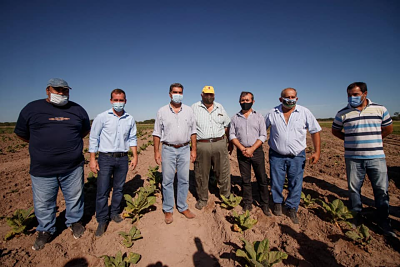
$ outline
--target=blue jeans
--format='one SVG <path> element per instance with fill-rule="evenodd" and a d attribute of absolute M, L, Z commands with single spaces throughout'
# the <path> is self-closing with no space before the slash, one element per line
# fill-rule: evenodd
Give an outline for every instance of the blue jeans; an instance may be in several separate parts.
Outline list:
<path fill-rule="evenodd" d="M 112 216 L 120 214 L 121 204 L 123 196 L 123 187 L 125 183 L 126 177 L 128 170 L 128 156 L 120 157 L 114 157 L 106 155 L 99 153 L 98 164 L 99 164 L 99 168 L 97 180 L 96 209 L 96 218 L 99 223 L 104 223 L 109 221 L 109 215 L 108 200 L 109 194 L 111 190 L 111 185 L 113 189 L 110 212 Z M 112 184 L 111 183 L 111 177 L 113 177 Z"/>
<path fill-rule="evenodd" d="M 273 202 L 280 205 L 283 201 L 283 197 L 282 193 L 286 175 L 288 179 L 288 189 L 289 193 L 285 201 L 286 208 L 295 208 L 297 211 L 300 201 L 302 188 L 303 176 L 306 158 L 304 150 L 296 156 L 290 156 L 282 155 L 271 149 L 269 151 L 270 168 L 271 188 Z"/>
<path fill-rule="evenodd" d="M 378 210 L 380 220 L 381 219 L 386 219 L 389 215 L 389 206 L 388 183 L 387 167 L 385 158 L 369 159 L 355 159 L 347 158 L 345 159 L 350 201 L 352 210 L 358 212 L 362 211 L 361 190 L 366 174 L 367 174 L 372 184 L 375 201 L 375 205 Z"/>
<path fill-rule="evenodd" d="M 31 175 L 32 186 L 34 206 L 35 214 L 39 224 L 36 230 L 39 231 L 45 231 L 54 234 L 56 230 L 55 224 L 56 220 L 56 203 L 59 186 L 61 189 L 64 196 L 66 207 L 66 223 L 67 227 L 74 223 L 79 221 L 82 217 L 84 212 L 84 202 L 83 191 L 84 179 L 83 164 L 82 164 L 71 172 L 49 177 L 40 177 Z"/>
<path fill-rule="evenodd" d="M 162 182 L 163 202 L 163 212 L 173 212 L 174 202 L 174 181 L 175 173 L 177 173 L 177 208 L 180 213 L 188 209 L 187 200 L 188 191 L 189 187 L 189 178 L 190 156 L 190 146 L 188 145 L 183 147 L 177 148 L 172 147 L 164 145 L 162 147 L 162 174 L 163 178 Z"/>

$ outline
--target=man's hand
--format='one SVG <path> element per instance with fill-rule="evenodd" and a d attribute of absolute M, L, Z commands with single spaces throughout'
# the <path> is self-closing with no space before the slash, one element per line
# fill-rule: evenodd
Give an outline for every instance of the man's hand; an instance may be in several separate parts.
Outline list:
<path fill-rule="evenodd" d="M 253 147 L 247 147 L 249 148 L 245 148 L 244 151 L 242 151 L 244 155 L 245 156 L 251 158 L 249 157 L 253 157 L 254 149 Z"/>
<path fill-rule="evenodd" d="M 316 164 L 318 161 L 320 157 L 320 153 L 313 153 L 309 159 L 307 160 L 309 160 L 309 164 Z"/>
<path fill-rule="evenodd" d="M 138 157 L 136 156 L 137 157 L 133 157 L 130 164 L 130 169 L 133 170 L 136 168 L 138 161 Z"/>
<path fill-rule="evenodd" d="M 154 155 L 156 164 L 160 165 L 162 161 L 162 159 L 161 155 L 159 151 L 155 152 Z"/>
<path fill-rule="evenodd" d="M 190 153 L 190 159 L 192 163 L 194 163 L 196 159 L 197 155 L 196 151 L 192 150 Z"/>
<path fill-rule="evenodd" d="M 95 174 L 98 174 L 96 173 L 100 170 L 99 168 L 98 161 L 94 159 L 91 159 L 89 165 L 91 171 Z"/>

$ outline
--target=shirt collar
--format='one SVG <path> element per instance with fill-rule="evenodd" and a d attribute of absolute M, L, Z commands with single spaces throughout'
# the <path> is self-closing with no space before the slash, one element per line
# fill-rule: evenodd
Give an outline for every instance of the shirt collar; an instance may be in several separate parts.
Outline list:
<path fill-rule="evenodd" d="M 175 114 L 175 113 L 171 105 L 172 104 L 169 104 L 169 108 L 171 111 L 171 112 Z M 179 109 L 178 113 L 182 111 L 183 106 L 181 103 L 180 111 Z"/>
<path fill-rule="evenodd" d="M 244 113 L 243 115 L 242 110 L 240 110 L 237 114 L 237 116 L 244 117 Z M 253 111 L 249 114 L 251 115 L 252 114 L 256 114 L 256 111 L 255 110 L 251 110 Z"/>
<path fill-rule="evenodd" d="M 115 115 L 113 116 L 119 117 L 113 112 L 113 108 L 112 108 L 110 109 L 109 109 L 107 113 L 110 114 Z M 120 118 L 128 116 L 129 115 L 124 109 L 124 111 L 123 115 L 120 116 Z"/>

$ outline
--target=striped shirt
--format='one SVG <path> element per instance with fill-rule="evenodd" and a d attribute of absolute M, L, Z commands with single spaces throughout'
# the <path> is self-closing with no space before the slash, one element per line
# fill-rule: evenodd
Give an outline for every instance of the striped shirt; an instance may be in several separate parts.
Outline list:
<path fill-rule="evenodd" d="M 267 138 L 267 133 L 264 118 L 261 114 L 253 110 L 249 115 L 247 119 L 241 111 L 234 115 L 231 120 L 229 135 L 229 140 L 237 139 L 242 145 L 246 147 L 250 147 L 258 140 L 264 143 Z"/>
<path fill-rule="evenodd" d="M 201 100 L 193 104 L 192 107 L 196 119 L 197 133 L 197 140 L 203 139 L 216 138 L 223 136 L 225 133 L 225 128 L 229 127 L 230 119 L 229 117 L 222 105 L 214 101 L 213 111 L 209 112 L 206 107 Z"/>
<path fill-rule="evenodd" d="M 268 143 L 271 149 L 282 155 L 288 155 L 295 156 L 302 152 L 306 147 L 306 140 L 307 130 L 312 134 L 321 131 L 321 127 L 311 112 L 306 108 L 300 105 L 296 105 L 295 109 L 291 114 L 287 123 L 286 123 L 282 109 L 282 104 L 270 110 L 266 116 L 265 116 L 267 128 L 271 127 L 270 132 L 270 137 Z"/>
<path fill-rule="evenodd" d="M 183 144 L 189 142 L 192 134 L 196 134 L 196 124 L 193 112 L 189 106 L 182 104 L 179 112 L 177 113 L 174 112 L 170 104 L 169 104 L 162 107 L 158 110 L 157 115 L 155 122 L 153 134 L 151 135 L 160 137 L 161 142 L 165 142 L 171 144 Z"/>
<path fill-rule="evenodd" d="M 345 139 L 344 137 L 345 158 L 364 159 L 385 158 L 383 147 L 381 128 L 392 124 L 392 120 L 387 110 L 384 106 L 374 103 L 371 100 L 367 99 L 368 103 L 366 107 L 361 111 L 348 105 L 337 113 L 331 128 L 338 130 L 344 130 Z"/>

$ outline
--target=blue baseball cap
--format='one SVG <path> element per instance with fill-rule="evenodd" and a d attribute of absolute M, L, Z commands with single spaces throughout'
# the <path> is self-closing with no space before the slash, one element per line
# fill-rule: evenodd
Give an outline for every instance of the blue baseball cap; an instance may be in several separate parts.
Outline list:
<path fill-rule="evenodd" d="M 64 80 L 59 78 L 58 78 L 53 78 L 49 80 L 47 86 L 55 87 L 59 87 L 73 89 L 67 85 L 69 84 Z"/>

